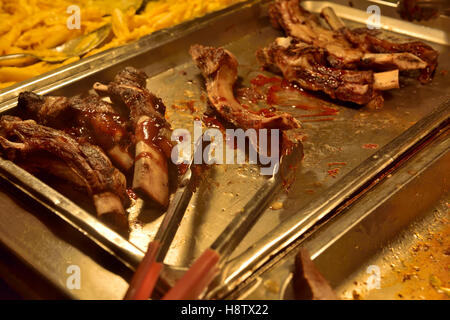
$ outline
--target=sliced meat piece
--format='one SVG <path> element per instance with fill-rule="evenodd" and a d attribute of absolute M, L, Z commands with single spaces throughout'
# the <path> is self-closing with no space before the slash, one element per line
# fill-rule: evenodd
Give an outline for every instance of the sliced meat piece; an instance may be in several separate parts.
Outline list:
<path fill-rule="evenodd" d="M 306 249 L 302 248 L 296 256 L 295 259 L 295 267 L 293 281 L 295 299 L 299 300 L 340 300 L 337 296 L 330 285 L 314 264 L 310 257 L 309 253 Z"/>
<path fill-rule="evenodd" d="M 134 130 L 136 142 L 135 163 L 133 185 L 133 189 L 138 192 L 148 196 L 161 206 L 167 207 L 169 200 L 169 187 L 168 166 L 167 162 L 171 155 L 172 146 L 170 126 L 164 117 L 165 107 L 161 99 L 150 93 L 146 87 L 147 74 L 132 67 L 128 67 L 117 74 L 113 82 L 106 86 L 98 83 L 94 85 L 94 89 L 102 93 L 107 93 L 113 101 L 120 102 L 128 107 L 130 114 L 130 121 Z"/>
<path fill-rule="evenodd" d="M 82 186 L 88 195 L 92 197 L 99 217 L 111 219 L 119 226 L 125 228 L 128 224 L 127 218 L 124 207 L 129 201 L 126 191 L 126 180 L 124 175 L 114 167 L 108 157 L 97 147 L 88 143 L 80 143 L 64 132 L 38 124 L 33 120 L 24 121 L 17 117 L 3 116 L 0 120 L 0 150 L 10 160 L 22 163 L 28 163 L 35 161 L 29 165 L 35 168 L 40 167 L 42 171 L 57 176 L 70 182 L 77 186 Z M 55 163 L 55 169 L 50 165 Z M 45 161 L 49 158 L 55 160 Z"/>
<path fill-rule="evenodd" d="M 236 99 L 233 92 L 233 87 L 237 79 L 237 73 L 238 63 L 235 57 L 228 51 L 222 48 L 216 48 L 197 45 L 193 45 L 190 50 L 190 54 L 201 71 L 206 81 L 206 86 L 209 99 L 215 110 L 225 119 L 237 127 L 245 129 L 253 128 L 254 129 L 275 129 L 286 130 L 300 127 L 299 123 L 292 115 L 285 113 L 280 113 L 274 116 L 266 117 L 263 115 L 251 112 L 243 107 Z"/>
<path fill-rule="evenodd" d="M 71 98 L 52 96 L 40 96 L 31 92 L 24 92 L 19 95 L 18 104 L 18 108 L 29 117 L 33 118 L 40 124 L 68 132 L 78 139 L 84 139 L 101 147 L 119 167 L 125 170 L 129 170 L 132 166 L 134 161 L 130 154 L 131 144 L 131 138 L 126 129 L 126 122 L 122 120 L 119 114 L 114 110 L 112 106 L 95 95 L 90 95 L 84 98 L 78 96 Z"/>

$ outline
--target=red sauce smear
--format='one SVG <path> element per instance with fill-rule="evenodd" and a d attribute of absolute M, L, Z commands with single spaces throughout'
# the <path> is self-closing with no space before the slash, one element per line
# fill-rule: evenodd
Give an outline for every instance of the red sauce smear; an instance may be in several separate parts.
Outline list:
<path fill-rule="evenodd" d="M 277 77 L 272 77 L 270 78 L 263 75 L 258 75 L 258 76 L 251 80 L 251 84 L 257 86 L 263 86 L 270 83 L 280 83 L 281 81 L 281 79 Z"/>
<path fill-rule="evenodd" d="M 188 167 L 188 164 L 182 163 L 177 166 L 178 175 L 180 176 L 184 175 L 187 171 Z"/>
<path fill-rule="evenodd" d="M 372 144 L 368 143 L 370 144 L 364 144 L 362 147 L 362 148 L 367 149 L 376 149 L 380 146 L 377 144 Z"/>
<path fill-rule="evenodd" d="M 138 197 L 134 191 L 130 188 L 126 190 L 128 197 L 133 200 L 137 200 Z"/>
<path fill-rule="evenodd" d="M 310 119 L 302 120 L 302 122 L 316 122 L 329 121 L 333 121 L 336 119 L 332 118 L 324 118 L 322 119 Z"/>
<path fill-rule="evenodd" d="M 159 135 L 160 128 L 162 128 L 164 124 L 159 123 L 158 119 L 150 119 L 140 123 L 137 131 L 136 132 L 136 137 L 137 141 L 142 141 L 149 145 L 151 145 L 158 149 L 160 152 L 168 158 L 170 157 L 172 148 L 173 147 L 172 143 L 168 139 L 164 137 Z M 142 155 L 138 155 L 135 160 L 137 161 L 139 159 L 146 156 Z"/>
<path fill-rule="evenodd" d="M 329 176 L 334 177 L 332 178 L 336 178 L 336 177 L 338 174 L 340 170 L 340 168 L 334 168 L 336 169 L 329 170 L 327 171 Z"/>
<path fill-rule="evenodd" d="M 141 153 L 137 156 L 135 157 L 135 161 L 137 161 L 143 158 L 148 158 L 153 159 L 152 155 L 150 153 L 146 152 L 143 152 Z"/>
<path fill-rule="evenodd" d="M 294 91 L 299 94 L 315 99 L 317 98 L 303 90 L 294 84 L 290 83 L 284 79 L 276 77 L 268 77 L 260 74 L 250 81 L 255 92 L 251 95 L 246 91 L 246 97 L 250 97 L 249 101 L 256 104 L 258 101 L 255 102 L 255 97 L 262 96 L 258 99 L 262 102 L 264 96 L 259 89 L 263 87 L 267 91 L 265 95 L 265 101 L 269 106 L 288 104 L 282 101 L 282 98 L 279 98 L 278 94 L 283 91 Z M 335 116 L 339 113 L 339 109 L 322 105 L 316 106 L 300 105 L 295 105 L 296 108 L 309 111 L 315 111 L 317 112 L 298 116 L 302 118 L 321 117 L 328 117 L 315 120 L 302 120 L 305 122 L 311 122 L 328 121 L 335 120 L 329 116 Z M 260 111 L 263 116 L 273 116 L 276 109 L 271 108 L 270 113 L 265 109 Z M 266 85 L 270 85 L 268 89 Z"/>
<path fill-rule="evenodd" d="M 338 114 L 339 112 L 339 110 L 335 108 L 325 106 L 315 107 L 308 106 L 302 105 L 295 105 L 295 109 L 296 108 L 304 110 L 318 110 L 316 109 L 323 110 L 323 111 L 316 113 L 306 115 L 302 115 L 299 117 L 308 117 L 327 116 L 334 116 Z"/>
<path fill-rule="evenodd" d="M 332 167 L 330 166 L 348 165 L 347 164 L 346 162 L 334 162 L 332 163 L 328 163 L 328 166 Z"/>

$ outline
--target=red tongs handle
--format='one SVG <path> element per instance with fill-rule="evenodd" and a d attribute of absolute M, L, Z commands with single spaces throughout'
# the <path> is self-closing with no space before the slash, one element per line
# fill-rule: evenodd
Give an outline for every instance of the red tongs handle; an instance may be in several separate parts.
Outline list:
<path fill-rule="evenodd" d="M 160 274 L 163 264 L 159 262 L 156 262 L 156 255 L 160 246 L 159 241 L 150 242 L 146 253 L 143 259 L 139 265 L 132 279 L 128 290 L 123 300 L 145 300 L 149 299 L 153 291 Z"/>
<path fill-rule="evenodd" d="M 218 252 L 210 248 L 205 251 L 194 263 L 191 267 L 167 294 L 163 298 L 163 300 L 193 300 L 197 299 L 203 291 L 207 288 L 214 278 L 219 270 L 218 265 L 220 258 L 220 256 Z"/>

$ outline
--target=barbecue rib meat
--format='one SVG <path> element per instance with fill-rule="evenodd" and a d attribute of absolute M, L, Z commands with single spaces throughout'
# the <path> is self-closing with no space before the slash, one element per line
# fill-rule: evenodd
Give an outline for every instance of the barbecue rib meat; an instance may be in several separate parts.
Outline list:
<path fill-rule="evenodd" d="M 125 227 L 128 223 L 124 208 L 128 200 L 126 189 L 126 180 L 124 175 L 114 167 L 108 157 L 97 147 L 88 143 L 79 143 L 69 135 L 61 131 L 37 124 L 34 120 L 22 120 L 18 117 L 4 116 L 0 120 L 0 150 L 8 159 L 22 164 L 26 167 L 38 169 L 59 177 L 84 188 L 88 195 L 92 197 L 99 217 L 111 220 L 118 226 Z"/>
<path fill-rule="evenodd" d="M 49 96 L 40 96 L 31 92 L 24 92 L 19 95 L 18 104 L 19 110 L 27 116 L 36 120 L 39 124 L 66 131 L 79 140 L 82 139 L 100 146 L 111 158 L 119 167 L 127 171 L 131 168 L 134 163 L 134 159 L 130 156 L 131 138 L 126 129 L 126 122 L 122 120 L 120 116 L 113 108 L 110 104 L 104 101 L 98 95 L 90 95 L 84 98 L 76 96 L 72 98 Z"/>
<path fill-rule="evenodd" d="M 292 115 L 285 113 L 281 113 L 274 116 L 268 117 L 255 113 L 251 112 L 243 107 L 236 99 L 233 92 L 233 87 L 237 79 L 237 73 L 238 63 L 235 57 L 228 51 L 222 48 L 216 48 L 197 45 L 193 45 L 190 49 L 190 54 L 205 78 L 208 96 L 212 105 L 219 114 L 225 119 L 237 127 L 245 129 L 262 129 L 260 128 L 286 130 L 300 127 L 300 125 Z"/>
<path fill-rule="evenodd" d="M 270 45 L 266 48 L 262 49 L 257 52 L 257 58 L 264 67 L 274 71 L 280 70 L 286 80 L 298 83 L 302 88 L 314 91 L 320 91 L 324 92 L 334 99 L 338 99 L 344 101 L 349 101 L 363 105 L 370 103 L 378 106 L 383 103 L 382 97 L 374 88 L 374 73 L 371 71 L 365 71 L 345 70 L 328 67 L 326 63 L 327 52 L 320 48 L 306 44 L 290 37 L 286 38 L 277 38 L 275 42 Z"/>
<path fill-rule="evenodd" d="M 439 16 L 439 7 L 430 5 L 431 6 L 423 7 L 417 5 L 418 0 L 399 0 L 397 3 L 397 11 L 403 19 L 411 21 L 417 20 L 418 21 L 425 20 L 429 20 L 435 18 Z M 430 4 L 434 4 L 431 1 Z"/>
<path fill-rule="evenodd" d="M 420 41 L 400 42 L 393 41 L 392 39 L 384 38 L 380 37 L 381 31 L 373 30 L 362 28 L 351 30 L 345 27 L 341 32 L 345 35 L 349 42 L 367 52 L 381 53 L 385 54 L 388 53 L 392 54 L 399 53 L 409 53 L 425 62 L 425 67 L 421 68 L 421 72 L 418 80 L 422 83 L 428 83 L 433 79 L 438 63 L 438 59 L 439 53 L 431 47 Z"/>
<path fill-rule="evenodd" d="M 330 21 L 329 16 L 323 14 L 329 24 L 334 30 L 323 28 L 317 16 L 300 7 L 300 0 L 276 0 L 270 7 L 269 12 L 273 25 L 283 29 L 286 34 L 308 44 L 327 50 L 327 61 L 330 66 L 337 68 L 354 69 L 359 67 L 366 68 L 374 68 L 408 70 L 423 70 L 419 78 L 420 82 L 427 82 L 431 80 L 437 64 L 438 53 L 430 47 L 423 43 L 418 41 L 403 43 L 398 43 L 388 39 L 381 39 L 379 31 L 363 29 L 350 30 L 343 25 L 341 21 Z"/>
<path fill-rule="evenodd" d="M 115 80 L 107 85 L 96 83 L 93 88 L 101 93 L 105 93 L 109 95 L 113 101 L 124 104 L 129 110 L 131 124 L 134 129 L 136 144 L 135 161 L 133 185 L 133 189 L 138 192 L 148 196 L 161 206 L 166 207 L 169 201 L 169 192 L 168 159 L 171 155 L 172 146 L 170 126 L 164 117 L 165 107 L 161 99 L 149 92 L 146 87 L 147 75 L 143 72 L 131 67 L 127 67 L 116 75 Z"/>
<path fill-rule="evenodd" d="M 363 52 L 352 47 L 343 34 L 326 29 L 321 26 L 317 16 L 300 7 L 300 0 L 277 0 L 272 3 L 269 9 L 269 14 L 273 25 L 278 28 L 282 28 L 287 35 L 300 40 L 306 43 L 326 50 L 329 54 L 329 63 L 335 67 L 339 67 L 354 68 L 363 56 Z"/>

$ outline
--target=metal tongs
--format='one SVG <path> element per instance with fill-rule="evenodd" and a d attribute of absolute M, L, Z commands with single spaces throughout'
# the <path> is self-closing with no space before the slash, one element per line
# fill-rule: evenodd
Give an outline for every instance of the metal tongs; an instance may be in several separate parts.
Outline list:
<path fill-rule="evenodd" d="M 132 279 L 128 290 L 124 297 L 125 300 L 146 300 L 150 298 L 154 289 L 163 267 L 163 262 L 172 242 L 189 203 L 195 190 L 196 176 L 196 171 L 192 169 L 194 164 L 195 154 L 203 152 L 203 134 L 194 145 L 194 152 L 190 158 L 186 171 L 182 177 L 177 190 L 175 193 L 164 218 L 153 240 L 149 243 L 147 251 L 144 257 L 140 263 Z"/>
<path fill-rule="evenodd" d="M 194 263 L 191 267 L 167 294 L 163 298 L 163 300 L 189 300 L 198 299 L 201 294 L 205 291 L 218 274 L 229 256 L 254 225 L 258 219 L 281 189 L 284 182 L 289 181 L 293 174 L 297 165 L 303 157 L 303 151 L 301 144 L 295 146 L 289 153 L 282 156 L 279 163 L 274 168 L 272 175 L 245 206 L 243 212 L 239 212 L 232 221 L 218 237 L 213 243 Z"/>

